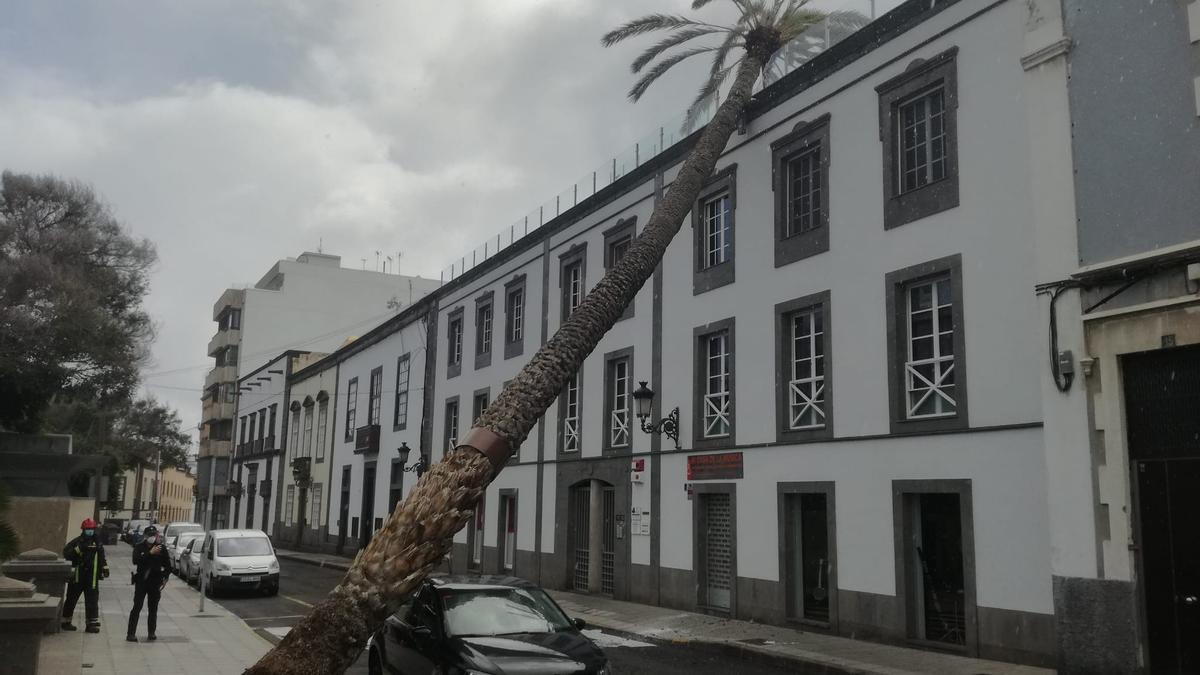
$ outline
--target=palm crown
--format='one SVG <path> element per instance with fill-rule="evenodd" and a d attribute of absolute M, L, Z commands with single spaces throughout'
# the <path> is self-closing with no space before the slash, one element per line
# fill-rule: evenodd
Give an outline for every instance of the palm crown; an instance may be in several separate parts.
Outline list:
<path fill-rule="evenodd" d="M 670 31 L 670 35 L 645 50 L 631 65 L 632 72 L 641 76 L 627 94 L 636 102 L 655 81 L 676 65 L 694 56 L 711 53 L 712 60 L 708 76 L 688 110 L 689 118 L 693 117 L 708 98 L 717 92 L 733 70 L 748 56 L 755 59 L 761 71 L 777 50 L 823 20 L 857 22 L 853 13 L 827 13 L 806 8 L 810 0 L 730 0 L 741 14 L 732 26 L 719 25 L 670 14 L 651 14 L 631 21 L 607 33 L 602 39 L 603 46 L 610 46 L 629 38 L 657 31 Z M 705 46 L 688 45 L 692 40 L 707 36 L 719 38 L 719 42 Z M 692 9 L 700 9 L 714 0 L 693 0 Z"/>

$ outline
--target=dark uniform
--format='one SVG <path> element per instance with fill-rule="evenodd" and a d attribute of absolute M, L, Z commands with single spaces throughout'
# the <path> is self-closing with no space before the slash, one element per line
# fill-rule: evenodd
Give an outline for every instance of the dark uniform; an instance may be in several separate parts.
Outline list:
<path fill-rule="evenodd" d="M 84 534 L 68 542 L 63 550 L 63 557 L 72 563 L 72 574 L 68 583 L 62 616 L 62 628 L 66 630 L 75 630 L 72 620 L 75 607 L 80 595 L 84 595 L 86 614 L 86 632 L 97 633 L 100 627 L 98 603 L 98 580 L 108 578 L 109 572 L 103 546 L 95 535 L 96 525 L 90 518 L 82 522 L 81 528 Z"/>
<path fill-rule="evenodd" d="M 172 571 L 172 563 L 165 545 L 155 526 L 147 526 L 144 531 L 145 538 L 133 548 L 133 562 L 136 567 L 132 580 L 135 587 L 134 600 L 128 623 L 127 641 L 136 642 L 136 631 L 139 618 L 144 602 L 148 605 L 147 619 L 148 639 L 152 641 L 156 639 L 157 610 L 162 588 L 166 583 Z"/>

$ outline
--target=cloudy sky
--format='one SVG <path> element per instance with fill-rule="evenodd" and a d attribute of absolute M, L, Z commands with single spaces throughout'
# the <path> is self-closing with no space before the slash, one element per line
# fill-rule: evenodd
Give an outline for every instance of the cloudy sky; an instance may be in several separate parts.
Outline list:
<path fill-rule="evenodd" d="M 624 97 L 633 80 L 627 66 L 648 39 L 603 50 L 598 39 L 609 28 L 647 12 L 687 12 L 691 0 L 278 0 L 8 0 L 0 28 L 0 168 L 80 179 L 93 185 L 132 232 L 156 242 L 160 258 L 147 304 L 159 328 L 145 390 L 177 407 L 186 425 L 194 428 L 200 416 L 200 389 L 211 362 L 204 350 L 214 331 L 210 307 L 225 287 L 255 282 L 275 260 L 323 246 L 349 266 L 374 265 L 374 251 L 404 251 L 401 272 L 436 277 L 440 269 L 683 109 L 698 85 L 703 62 L 669 75 L 635 106 Z M 870 0 L 819 0 L 816 7 L 869 11 Z M 701 17 L 719 21 L 729 3 L 715 3 Z M 900 0 L 878 0 L 880 14 Z"/>

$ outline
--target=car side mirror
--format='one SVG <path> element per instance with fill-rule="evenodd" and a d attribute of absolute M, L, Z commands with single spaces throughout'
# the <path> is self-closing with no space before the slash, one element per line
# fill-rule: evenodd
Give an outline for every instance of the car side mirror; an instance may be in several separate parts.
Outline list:
<path fill-rule="evenodd" d="M 414 639 L 422 641 L 428 641 L 433 639 L 433 632 L 428 626 L 417 626 L 411 629 L 411 633 Z"/>
<path fill-rule="evenodd" d="M 583 630 L 587 625 L 585 620 L 581 618 L 576 618 L 572 620 L 572 622 L 576 629 Z"/>

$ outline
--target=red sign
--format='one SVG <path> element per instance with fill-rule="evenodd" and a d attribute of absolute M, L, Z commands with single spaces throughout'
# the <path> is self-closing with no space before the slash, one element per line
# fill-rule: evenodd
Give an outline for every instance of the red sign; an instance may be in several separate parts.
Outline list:
<path fill-rule="evenodd" d="M 637 458 L 632 460 L 632 471 L 637 472 L 643 472 L 645 469 L 645 458 Z"/>
<path fill-rule="evenodd" d="M 687 480 L 743 479 L 743 452 L 738 452 L 688 456 L 687 461 Z"/>

